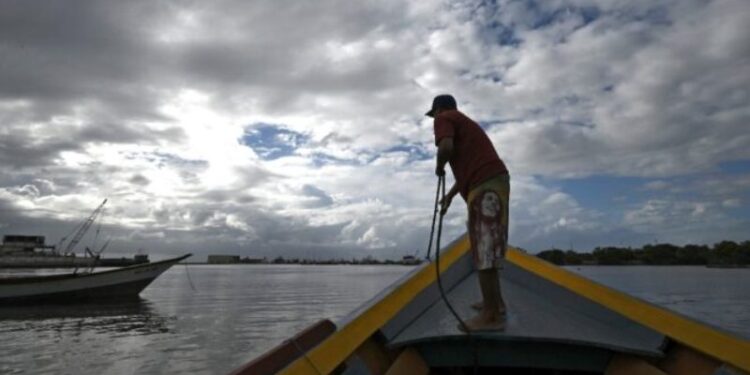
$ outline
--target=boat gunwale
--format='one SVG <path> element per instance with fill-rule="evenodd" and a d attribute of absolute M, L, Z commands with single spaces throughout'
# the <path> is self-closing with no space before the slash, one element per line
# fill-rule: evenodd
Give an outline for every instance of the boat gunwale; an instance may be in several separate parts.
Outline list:
<path fill-rule="evenodd" d="M 750 341 L 703 322 L 649 302 L 589 279 L 532 255 L 514 249 L 508 252 L 508 261 L 544 279 L 554 283 L 642 325 L 662 334 L 667 338 L 708 356 L 747 372 L 750 372 L 750 356 L 745 355 L 750 351 Z"/>
<path fill-rule="evenodd" d="M 423 267 L 418 267 L 410 277 L 403 277 L 353 311 L 362 311 L 359 315 L 348 321 L 329 337 L 320 344 L 311 350 L 302 358 L 296 360 L 282 370 L 279 374 L 331 373 L 353 353 L 357 348 L 394 317 L 406 306 L 411 299 L 399 300 L 409 296 L 414 297 L 434 283 L 436 279 L 435 262 L 429 262 Z M 468 236 L 462 235 L 443 248 L 440 267 L 441 274 L 447 270 L 469 250 L 469 241 Z M 390 306 L 398 302 L 399 306 Z"/>

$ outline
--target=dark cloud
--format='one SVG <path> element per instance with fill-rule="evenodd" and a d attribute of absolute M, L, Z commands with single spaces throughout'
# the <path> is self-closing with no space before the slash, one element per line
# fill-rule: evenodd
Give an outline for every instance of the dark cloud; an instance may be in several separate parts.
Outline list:
<path fill-rule="evenodd" d="M 88 145 L 105 143 L 118 144 L 131 144 L 152 145 L 164 142 L 179 142 L 185 135 L 183 130 L 175 127 L 170 127 L 163 130 L 154 130 L 135 124 L 124 124 L 120 123 L 75 125 L 62 123 L 56 124 L 49 124 L 41 130 L 32 123 L 21 122 L 11 124 L 0 130 L 0 162 L 13 168 L 35 167 L 51 165 L 64 151 L 83 151 Z"/>
<path fill-rule="evenodd" d="M 78 149 L 81 146 L 73 140 L 64 140 L 54 139 L 47 141 L 38 139 L 35 135 L 28 131 L 20 130 L 10 133 L 2 134 L 2 138 L 0 138 L 0 162 L 5 166 L 16 169 L 32 166 L 42 166 L 50 164 L 61 152 Z"/>
<path fill-rule="evenodd" d="M 149 179 L 140 174 L 134 174 L 128 181 L 132 183 L 137 185 L 144 186 L 148 185 L 150 183 Z"/>
<path fill-rule="evenodd" d="M 162 130 L 156 129 L 150 129 L 142 125 L 138 124 L 97 123 L 88 125 L 71 135 L 71 138 L 86 143 L 114 143 L 127 144 L 134 143 L 144 145 L 157 145 L 163 143 L 179 143 L 185 139 L 185 131 L 181 128 L 172 126 Z"/>
<path fill-rule="evenodd" d="M 47 6 L 34 3 L 11 1 L 0 4 L 0 86 L 0 98 L 31 100 L 35 101 L 35 117 L 52 116 L 64 109 L 93 102 L 105 108 L 108 113 L 133 117 L 158 117 L 154 107 L 154 92 L 149 89 L 148 80 L 159 77 L 149 66 L 163 66 L 165 62 L 158 49 L 151 46 L 150 34 L 155 26 L 168 17 L 168 7 L 156 3 L 134 2 L 130 3 L 85 1 Z"/>
<path fill-rule="evenodd" d="M 239 204 L 245 204 L 250 203 L 256 200 L 256 198 L 243 191 L 244 187 L 237 189 L 214 189 L 200 193 L 197 199 L 215 203 L 224 202 L 235 202 Z"/>
<path fill-rule="evenodd" d="M 14 234 L 33 235 L 41 235 L 46 236 L 48 243 L 53 244 L 57 243 L 59 239 L 71 232 L 78 223 L 52 219 L 55 213 L 53 210 L 37 209 L 32 209 L 21 207 L 14 202 L 5 197 L 0 197 L 0 235 Z"/>
<path fill-rule="evenodd" d="M 309 197 L 316 199 L 307 206 L 309 207 L 324 207 L 333 204 L 333 198 L 323 190 L 315 186 L 307 184 L 302 187 L 302 193 Z"/>

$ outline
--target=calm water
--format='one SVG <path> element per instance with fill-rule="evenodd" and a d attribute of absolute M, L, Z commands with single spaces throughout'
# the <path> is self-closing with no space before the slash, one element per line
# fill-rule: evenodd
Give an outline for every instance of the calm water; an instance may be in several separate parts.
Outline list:
<path fill-rule="evenodd" d="M 21 308 L 0 307 L 0 373 L 59 374 L 223 374 L 279 343 L 301 329 L 322 318 L 340 318 L 408 271 L 408 266 L 279 266 L 263 265 L 241 266 L 190 266 L 189 275 L 196 289 L 192 289 L 184 265 L 178 265 L 165 273 L 143 292 L 141 302 L 127 304 Z M 750 338 L 750 269 L 722 270 L 699 267 L 570 267 L 573 271 L 637 296 Z"/>
<path fill-rule="evenodd" d="M 625 267 L 609 266 L 582 266 L 566 268 L 594 280 L 650 302 L 663 306 L 687 316 L 707 323 L 739 336 L 750 339 L 750 269 L 728 269 L 708 268 L 700 266 L 629 266 Z"/>

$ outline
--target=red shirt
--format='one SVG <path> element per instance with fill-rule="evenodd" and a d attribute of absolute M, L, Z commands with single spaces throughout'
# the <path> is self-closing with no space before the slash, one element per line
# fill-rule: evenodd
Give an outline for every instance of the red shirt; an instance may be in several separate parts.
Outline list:
<path fill-rule="evenodd" d="M 435 117 L 434 122 L 435 144 L 438 145 L 441 139 L 447 137 L 453 138 L 453 152 L 449 162 L 462 197 L 466 200 L 471 189 L 488 179 L 495 176 L 507 174 L 508 170 L 503 162 L 499 157 L 492 143 L 482 128 L 475 122 L 458 110 L 443 111 Z"/>

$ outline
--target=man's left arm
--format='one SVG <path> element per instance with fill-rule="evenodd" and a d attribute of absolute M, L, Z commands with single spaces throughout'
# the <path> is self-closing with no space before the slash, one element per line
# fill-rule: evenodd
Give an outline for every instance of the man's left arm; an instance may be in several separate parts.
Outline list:
<path fill-rule="evenodd" d="M 458 187 L 457 183 L 454 183 L 453 185 L 446 195 L 441 199 L 439 203 L 441 208 L 440 211 L 441 215 L 445 215 L 452 202 L 453 198 L 458 194 Z"/>

